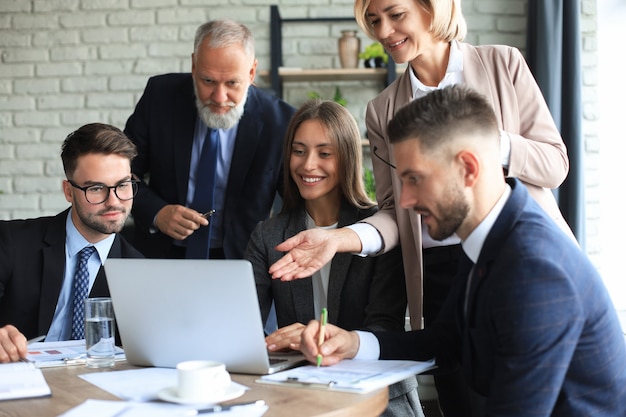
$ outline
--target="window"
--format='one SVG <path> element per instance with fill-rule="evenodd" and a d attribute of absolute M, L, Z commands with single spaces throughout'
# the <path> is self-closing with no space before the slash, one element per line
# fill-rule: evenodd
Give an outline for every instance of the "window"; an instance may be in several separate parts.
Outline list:
<path fill-rule="evenodd" d="M 626 319 L 626 266 L 623 261 L 625 255 L 623 242 L 626 237 L 626 211 L 623 204 L 624 198 L 624 161 L 626 157 L 626 130 L 624 123 L 626 116 L 624 101 L 626 97 L 626 78 L 623 72 L 623 49 L 626 36 L 626 3 L 622 0 L 597 0 L 598 12 L 598 85 L 600 156 L 600 229 L 601 243 L 600 268 L 606 285 L 621 316 Z M 626 320 L 621 322 L 626 329 Z"/>

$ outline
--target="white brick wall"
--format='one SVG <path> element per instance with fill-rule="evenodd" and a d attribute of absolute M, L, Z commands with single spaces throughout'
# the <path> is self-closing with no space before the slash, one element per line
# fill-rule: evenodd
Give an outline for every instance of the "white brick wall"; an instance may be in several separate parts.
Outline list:
<path fill-rule="evenodd" d="M 5 0 L 1 0 L 0 9 L 0 219 L 31 217 L 56 213 L 67 206 L 61 191 L 62 170 L 59 155 L 61 142 L 68 133 L 85 123 L 97 121 L 123 127 L 142 91 L 149 76 L 167 72 L 189 71 L 193 37 L 196 27 L 205 20 L 228 17 L 244 22 L 255 33 L 260 71 L 269 69 L 269 5 L 278 3 L 282 17 L 352 16 L 353 0 Z M 595 97 L 596 77 L 595 12 L 596 0 L 581 0 L 583 15 L 585 144 L 588 153 L 587 164 L 589 253 L 593 256 L 599 249 L 596 223 L 598 219 L 597 180 L 599 138 L 595 133 Z M 462 0 L 470 31 L 466 41 L 476 44 L 503 43 L 525 49 L 525 37 L 527 0 Z M 336 39 L 342 29 L 357 27 L 349 23 L 308 23 L 284 25 L 284 65 L 303 67 L 339 67 Z M 345 82 L 340 84 L 349 108 L 362 125 L 366 104 L 382 87 L 375 82 Z M 333 97 L 334 83 L 293 83 L 285 87 L 285 98 L 296 106 L 305 100 L 309 91 L 315 90 L 325 97 Z M 359 32 L 362 47 L 372 41 Z M 267 86 L 267 80 L 257 77 L 259 86 Z"/>

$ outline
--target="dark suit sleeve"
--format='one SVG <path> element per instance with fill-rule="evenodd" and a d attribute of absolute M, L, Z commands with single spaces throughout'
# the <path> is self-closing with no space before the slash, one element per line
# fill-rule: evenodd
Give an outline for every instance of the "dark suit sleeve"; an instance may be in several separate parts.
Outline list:
<path fill-rule="evenodd" d="M 151 121 L 150 110 L 153 102 L 159 99 L 154 96 L 153 77 L 148 82 L 144 92 L 137 105 L 133 113 L 127 121 L 124 131 L 127 136 L 133 141 L 137 148 L 138 153 L 132 164 L 132 171 L 136 175 L 143 181 L 139 183 L 139 188 L 138 193 L 134 200 L 133 209 L 133 215 L 143 229 L 149 227 L 159 210 L 169 203 L 166 201 L 149 188 L 147 182 L 151 167 L 150 161 L 151 149 L 150 133 Z"/>
<path fill-rule="evenodd" d="M 373 258 L 375 265 L 369 293 L 369 300 L 365 313 L 365 326 L 370 330 L 404 331 L 407 299 L 402 258 L 400 246 L 389 252 Z"/>
<path fill-rule="evenodd" d="M 380 359 L 403 359 L 423 361 L 435 358 L 438 369 L 432 373 L 452 371 L 458 368 L 461 355 L 461 337 L 456 323 L 457 305 L 458 295 L 464 293 L 465 280 L 455 279 L 455 283 L 444 303 L 436 320 L 429 328 L 401 333 L 375 331 L 374 333 L 380 342 Z"/>
<path fill-rule="evenodd" d="M 14 250 L 13 252 L 14 244 L 11 238 L 11 234 L 9 231 L 9 223 L 0 221 L 0 307 L 2 304 L 2 299 L 4 296 L 6 287 L 8 286 L 12 275 L 12 264 L 15 259 Z"/>

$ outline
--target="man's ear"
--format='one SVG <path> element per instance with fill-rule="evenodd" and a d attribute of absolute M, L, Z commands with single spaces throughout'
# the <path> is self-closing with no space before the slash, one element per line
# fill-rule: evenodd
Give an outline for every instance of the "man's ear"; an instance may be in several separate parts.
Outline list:
<path fill-rule="evenodd" d="M 258 60 L 255 58 L 253 62 L 252 66 L 250 70 L 250 84 L 253 84 L 256 74 L 258 64 Z"/>
<path fill-rule="evenodd" d="M 473 186 L 476 182 L 479 176 L 481 166 L 480 161 L 475 153 L 469 150 L 463 150 L 458 153 L 456 158 L 462 167 L 464 172 L 465 185 L 469 187 Z"/>
<path fill-rule="evenodd" d="M 62 185 L 65 198 L 69 203 L 73 203 L 73 196 L 72 192 L 73 192 L 72 188 L 73 188 L 69 181 L 65 180 L 64 180 Z"/>

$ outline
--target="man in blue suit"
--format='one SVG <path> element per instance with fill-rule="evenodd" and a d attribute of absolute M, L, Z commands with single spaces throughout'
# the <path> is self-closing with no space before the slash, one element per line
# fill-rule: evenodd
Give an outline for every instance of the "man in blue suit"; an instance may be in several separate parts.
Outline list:
<path fill-rule="evenodd" d="M 326 366 L 345 358 L 426 359 L 434 357 L 439 368 L 445 371 L 459 365 L 471 389 L 472 416 L 626 416 L 626 348 L 617 315 L 599 274 L 575 242 L 565 235 L 534 201 L 518 179 L 504 179 L 500 163 L 499 132 L 491 104 L 481 95 L 460 85 L 433 92 L 401 109 L 388 125 L 398 174 L 402 182 L 401 205 L 419 213 L 427 224 L 432 237 L 441 240 L 456 232 L 461 239 L 466 261 L 462 261 L 452 290 L 436 322 L 431 328 L 399 334 L 350 332 L 329 325 L 326 329 L 326 340 L 319 349 Z M 309 360 L 314 360 L 318 352 L 316 338 L 320 323 L 313 321 L 305 329 L 301 346 Z"/>
<path fill-rule="evenodd" d="M 191 73 L 167 74 L 150 78 L 144 93 L 126 124 L 125 132 L 137 146 L 139 153 L 133 164 L 133 172 L 147 183 L 142 183 L 132 212 L 135 223 L 134 245 L 148 257 L 163 258 L 242 258 L 251 233 L 258 222 L 268 217 L 276 194 L 282 185 L 282 143 L 287 126 L 296 109 L 253 85 L 257 66 L 254 50 L 254 39 L 249 29 L 233 20 L 209 21 L 198 28 L 195 37 Z M 202 157 L 203 144 L 209 141 L 210 135 L 216 135 L 217 157 L 207 164 Z M 211 167 L 213 177 L 212 186 L 201 185 L 202 168 Z M 212 195 L 211 201 L 204 207 L 196 201 L 196 190 Z M 187 250 L 195 239 L 200 239 L 208 247 L 200 253 Z M 209 220 L 201 214 L 215 209 Z"/>

